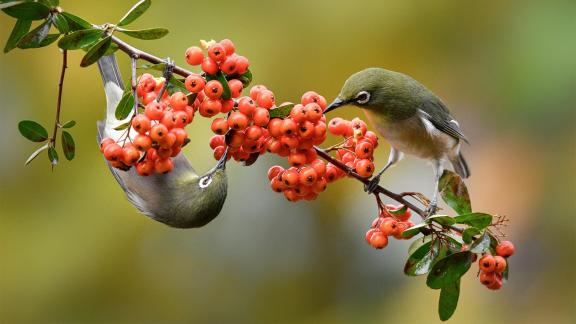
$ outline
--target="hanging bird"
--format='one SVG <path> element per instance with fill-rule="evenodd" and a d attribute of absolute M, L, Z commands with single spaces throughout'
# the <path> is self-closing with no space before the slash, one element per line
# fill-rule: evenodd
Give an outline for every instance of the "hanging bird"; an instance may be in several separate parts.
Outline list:
<path fill-rule="evenodd" d="M 431 161 L 434 169 L 435 179 L 435 189 L 433 198 L 428 209 L 430 215 L 436 211 L 439 180 L 443 172 L 443 162 L 450 162 L 455 171 L 463 178 L 468 178 L 470 174 L 469 168 L 460 150 L 461 141 L 468 142 L 461 130 L 459 124 L 452 116 L 444 103 L 433 93 L 419 82 L 404 74 L 379 68 L 368 68 L 352 75 L 345 82 L 337 98 L 326 108 L 325 113 L 345 105 L 352 105 L 363 109 L 369 120 L 378 132 L 390 143 L 391 147 L 388 161 L 384 168 L 365 186 L 365 190 L 371 193 L 377 186 L 383 173 L 402 158 L 404 153 Z"/>
<path fill-rule="evenodd" d="M 138 175 L 133 167 L 128 171 L 119 170 L 108 164 L 109 168 L 130 201 L 138 210 L 153 219 L 172 227 L 181 228 L 201 227 L 213 220 L 220 212 L 227 195 L 227 178 L 225 170 L 227 154 L 223 156 L 211 170 L 201 176 L 197 174 L 188 160 L 182 153 L 173 158 L 174 169 L 166 174 L 156 174 L 146 177 Z M 111 55 L 100 58 L 98 62 L 99 69 L 103 80 L 107 102 L 106 120 L 98 121 L 98 142 L 107 137 L 117 140 L 121 136 L 122 132 L 113 129 L 131 119 L 131 115 L 124 120 L 116 120 L 115 115 L 115 109 L 123 94 L 124 87 L 115 56 Z"/>

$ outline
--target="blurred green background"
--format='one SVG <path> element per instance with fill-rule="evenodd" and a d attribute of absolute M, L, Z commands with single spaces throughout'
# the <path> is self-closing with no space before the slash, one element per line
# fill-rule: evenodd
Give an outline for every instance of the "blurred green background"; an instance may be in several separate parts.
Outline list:
<path fill-rule="evenodd" d="M 15 50 L 0 59 L 0 323 L 132 323 L 271 323 L 393 323 L 438 322 L 436 311 L 438 292 L 427 289 L 424 278 L 408 278 L 401 273 L 409 242 L 392 242 L 384 251 L 376 251 L 364 243 L 364 233 L 377 212 L 374 202 L 355 181 L 347 180 L 331 186 L 317 201 L 292 204 L 267 188 L 266 168 L 281 161 L 268 155 L 248 169 L 233 163 L 229 166 L 230 192 L 222 214 L 202 230 L 176 230 L 147 219 L 132 208 L 104 164 L 97 147 L 95 121 L 102 118 L 105 101 L 96 66 L 79 69 L 80 53 L 72 54 L 65 89 L 63 120 L 76 119 L 77 160 L 62 163 L 51 173 L 45 155 L 26 168 L 23 162 L 36 147 L 18 134 L 17 121 L 32 118 L 47 125 L 53 122 L 60 58 L 55 46 L 38 50 Z M 576 1 L 561 1 L 332 1 L 164 1 L 155 1 L 151 9 L 134 27 L 168 27 L 172 34 L 156 42 L 133 41 L 135 45 L 163 57 L 170 56 L 183 65 L 183 50 L 203 39 L 232 38 L 240 53 L 250 58 L 256 83 L 263 83 L 275 91 L 279 100 L 297 100 L 305 90 L 315 90 L 332 100 L 347 76 L 365 67 L 378 66 L 404 72 L 420 80 L 446 101 L 473 145 L 463 147 L 474 174 L 468 182 L 475 210 L 508 215 L 512 222 L 507 231 L 519 251 L 511 260 L 511 281 L 499 292 L 488 291 L 476 281 L 474 266 L 463 282 L 459 308 L 453 318 L 453 323 L 566 323 L 576 321 L 575 271 L 576 153 Z M 424 162 L 409 157 L 385 175 L 381 183 L 395 191 L 412 190 L 432 194 L 432 171 Z M 115 22 L 132 5 L 133 1 L 60 1 L 64 9 L 96 23 Z M 209 120 L 196 119 L 191 129 L 193 141 L 185 152 L 199 170 L 206 170 L 214 163 L 208 146 Z M 0 40 L 4 43 L 15 20 L 0 14 Z M 386 162 L 388 147 L 384 142 L 376 155 L 378 168 Z M 362 113 L 350 107 L 339 112 L 348 118 Z"/>

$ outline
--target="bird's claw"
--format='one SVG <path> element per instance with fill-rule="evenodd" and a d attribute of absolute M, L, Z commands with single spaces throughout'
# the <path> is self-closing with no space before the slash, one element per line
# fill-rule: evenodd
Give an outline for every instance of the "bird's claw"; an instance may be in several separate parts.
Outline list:
<path fill-rule="evenodd" d="M 426 210 L 427 217 L 429 217 L 435 214 L 438 209 L 437 204 L 436 202 L 431 202 L 428 206 Z"/>
<path fill-rule="evenodd" d="M 366 184 L 364 186 L 364 191 L 368 193 L 368 194 L 372 194 L 377 188 L 379 186 L 380 176 L 375 176 Z"/>

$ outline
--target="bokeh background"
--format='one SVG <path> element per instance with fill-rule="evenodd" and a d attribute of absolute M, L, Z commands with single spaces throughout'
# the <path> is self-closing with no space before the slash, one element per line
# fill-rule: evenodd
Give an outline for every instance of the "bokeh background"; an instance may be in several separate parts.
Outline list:
<path fill-rule="evenodd" d="M 331 186 L 317 201 L 292 204 L 267 188 L 266 169 L 281 160 L 265 155 L 250 169 L 233 163 L 229 167 L 230 193 L 221 216 L 204 228 L 193 230 L 174 230 L 139 215 L 127 201 L 104 164 L 96 145 L 95 121 L 103 116 L 105 101 L 96 67 L 79 69 L 80 54 L 73 54 L 66 79 L 63 120 L 76 119 L 77 158 L 72 163 L 62 162 L 52 173 L 44 155 L 27 167 L 23 163 L 35 146 L 18 135 L 17 121 L 31 118 L 48 125 L 53 121 L 60 57 L 54 46 L 34 51 L 15 50 L 0 59 L 0 323 L 192 323 L 395 323 L 438 322 L 436 313 L 438 293 L 427 288 L 423 277 L 409 278 L 401 274 L 409 242 L 393 242 L 382 252 L 365 245 L 363 235 L 376 213 L 376 205 L 356 181 L 346 180 Z M 313 89 L 333 100 L 347 75 L 372 65 L 405 72 L 426 84 L 447 102 L 473 144 L 464 147 L 473 175 L 468 182 L 475 210 L 508 215 L 512 222 L 507 231 L 519 251 L 511 260 L 511 281 L 496 294 L 480 286 L 472 270 L 463 282 L 459 308 L 451 321 L 455 323 L 567 323 L 576 321 L 575 271 L 576 119 L 576 1 L 399 1 L 192 1 L 160 0 L 133 27 L 167 26 L 172 33 L 156 42 L 133 41 L 135 45 L 161 56 L 170 56 L 182 65 L 184 49 L 202 39 L 233 38 L 239 52 L 250 58 L 255 83 L 263 83 L 275 91 L 279 100 L 297 100 L 303 92 Z M 395 191 L 412 190 L 432 194 L 432 172 L 427 164 L 409 157 L 385 175 L 381 183 Z M 118 20 L 134 1 L 61 1 L 63 8 L 96 23 Z M 185 151 L 198 170 L 206 170 L 214 163 L 208 145 L 210 121 L 197 118 L 191 128 L 193 141 Z M 7 39 L 14 20 L 0 14 L 0 41 Z M 386 162 L 388 147 L 384 142 L 376 155 L 378 168 Z M 346 117 L 361 115 L 360 111 L 349 107 L 338 112 Z"/>

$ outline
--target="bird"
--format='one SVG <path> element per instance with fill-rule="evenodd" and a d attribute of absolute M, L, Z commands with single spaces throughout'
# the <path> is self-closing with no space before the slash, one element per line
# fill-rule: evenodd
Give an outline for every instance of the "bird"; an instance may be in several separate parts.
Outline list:
<path fill-rule="evenodd" d="M 452 115 L 445 104 L 440 98 L 418 81 L 405 74 L 381 68 L 371 67 L 358 72 L 350 76 L 345 82 L 335 100 L 325 109 L 324 113 L 346 105 L 356 106 L 364 110 L 368 120 L 374 127 L 389 143 L 391 147 L 388 160 L 383 169 L 375 175 L 365 187 L 365 191 L 372 193 L 378 185 L 382 174 L 390 167 L 403 158 L 404 154 L 412 155 L 431 162 L 433 167 L 435 179 L 435 187 L 433 197 L 427 209 L 428 215 L 433 214 L 437 209 L 439 182 L 444 170 L 444 166 L 446 162 L 450 163 L 457 174 L 464 179 L 470 177 L 470 170 L 460 148 L 462 142 L 469 143 L 462 131 L 458 122 Z"/>
<path fill-rule="evenodd" d="M 226 199 L 228 183 L 226 171 L 227 152 L 215 165 L 203 175 L 198 175 L 188 160 L 182 153 L 173 158 L 174 169 L 166 174 L 156 174 L 146 177 L 138 175 L 133 168 L 127 171 L 116 169 L 106 162 L 112 174 L 125 193 L 128 200 L 142 213 L 154 220 L 175 228 L 195 228 L 204 226 L 213 220 L 220 212 Z M 117 62 L 113 54 L 99 58 L 98 65 L 104 86 L 107 104 L 105 120 L 97 122 L 99 144 L 103 138 L 109 137 L 116 140 L 121 136 L 122 132 L 113 128 L 129 121 L 133 113 L 124 120 L 116 120 L 115 115 L 115 110 L 124 93 L 124 86 Z"/>

